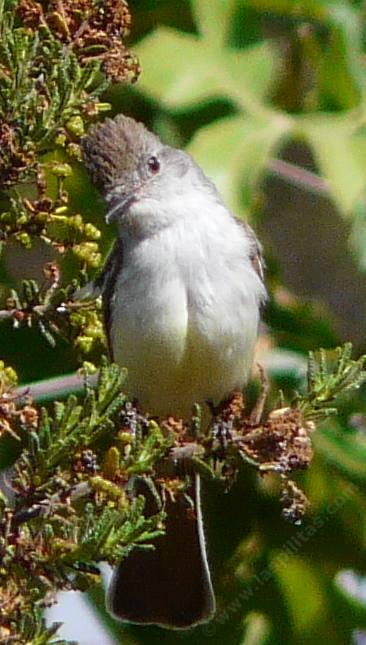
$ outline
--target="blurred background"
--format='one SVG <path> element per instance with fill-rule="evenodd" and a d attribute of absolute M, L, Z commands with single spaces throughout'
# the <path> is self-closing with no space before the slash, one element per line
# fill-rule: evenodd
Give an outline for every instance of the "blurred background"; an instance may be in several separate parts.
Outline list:
<path fill-rule="evenodd" d="M 216 183 L 231 211 L 250 222 L 263 244 L 270 295 L 257 355 L 271 377 L 273 402 L 281 389 L 288 395 L 303 387 L 307 351 L 352 340 L 356 357 L 366 350 L 366 97 L 365 36 L 366 4 L 353 0 L 129 0 L 132 17 L 131 49 L 138 55 L 143 72 L 136 86 L 117 85 L 103 98 L 112 104 L 112 115 L 122 112 L 143 121 L 169 144 L 186 148 Z M 314 436 L 315 457 L 310 469 L 298 479 L 312 504 L 301 526 L 289 525 L 281 515 L 277 480 L 259 478 L 245 467 L 231 490 L 225 494 L 219 482 L 206 482 L 204 499 L 208 549 L 218 601 L 217 617 L 211 624 L 176 634 L 160 629 L 118 625 L 103 612 L 103 591 L 99 588 L 89 597 L 89 614 L 82 614 L 71 593 L 52 614 L 65 622 L 65 634 L 85 645 L 122 643 L 127 645 L 175 643 L 245 645 L 324 643 L 326 639 L 337 645 L 366 643 L 366 391 L 342 399 L 338 416 L 319 427 Z M 72 348 L 61 340 L 52 349 L 36 329 L 14 330 L 10 324 L 1 325 L 0 356 L 17 370 L 24 383 L 76 370 L 77 362 Z M 23 278 L 40 277 L 42 265 L 53 253 L 40 243 L 31 250 L 8 247 L 0 268 L 0 294 Z M 104 225 L 102 203 L 80 167 L 69 186 L 72 206 L 103 230 L 102 250 L 107 253 L 114 233 Z M 64 262 L 63 272 L 66 282 L 75 269 L 70 258 Z"/>

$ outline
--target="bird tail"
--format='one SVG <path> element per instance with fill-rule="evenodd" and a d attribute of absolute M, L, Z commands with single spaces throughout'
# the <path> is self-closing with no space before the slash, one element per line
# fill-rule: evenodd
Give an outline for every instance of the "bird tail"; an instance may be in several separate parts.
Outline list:
<path fill-rule="evenodd" d="M 210 619 L 215 611 L 215 601 L 207 559 L 200 503 L 200 482 L 199 475 L 195 475 L 189 494 L 194 502 L 194 510 L 183 495 L 177 496 L 175 500 L 166 499 L 166 533 L 154 540 L 154 550 L 146 550 L 135 548 L 128 557 L 121 561 L 114 573 L 107 594 L 107 607 L 111 614 L 119 620 L 143 624 L 156 624 L 169 629 L 186 629 Z M 159 511 L 156 500 L 144 480 L 140 479 L 136 481 L 137 492 L 144 495 L 146 499 L 145 507 L 147 515 L 151 515 Z"/>

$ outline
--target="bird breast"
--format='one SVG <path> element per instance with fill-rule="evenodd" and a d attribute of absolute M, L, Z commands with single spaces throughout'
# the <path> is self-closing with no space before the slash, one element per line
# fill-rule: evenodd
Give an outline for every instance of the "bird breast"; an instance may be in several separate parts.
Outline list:
<path fill-rule="evenodd" d="M 193 403 L 210 400 L 216 404 L 234 389 L 242 388 L 246 381 L 251 367 L 258 326 L 259 308 L 263 287 L 250 262 L 248 243 L 235 223 L 236 228 L 219 235 L 214 230 L 211 239 L 207 227 L 201 231 L 186 227 L 183 223 L 172 230 L 168 228 L 151 237 L 125 244 L 123 265 L 117 280 L 112 308 L 111 337 L 114 360 L 128 369 L 127 387 L 129 395 L 137 398 L 144 410 L 157 415 L 171 414 L 185 417 L 190 414 Z"/>

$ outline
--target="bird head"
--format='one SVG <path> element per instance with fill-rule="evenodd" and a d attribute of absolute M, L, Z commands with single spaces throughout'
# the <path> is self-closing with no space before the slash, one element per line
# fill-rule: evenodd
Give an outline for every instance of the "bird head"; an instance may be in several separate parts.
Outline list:
<path fill-rule="evenodd" d="M 198 170 L 191 158 L 185 152 L 163 144 L 159 138 L 148 130 L 144 125 L 127 116 L 119 115 L 112 119 L 107 119 L 101 124 L 94 126 L 82 141 L 82 146 L 85 163 L 92 180 L 101 192 L 108 206 L 106 217 L 108 223 L 114 220 L 120 221 L 137 211 L 141 214 L 145 212 L 154 213 L 164 204 L 176 199 L 187 190 L 187 174 L 194 167 Z"/>

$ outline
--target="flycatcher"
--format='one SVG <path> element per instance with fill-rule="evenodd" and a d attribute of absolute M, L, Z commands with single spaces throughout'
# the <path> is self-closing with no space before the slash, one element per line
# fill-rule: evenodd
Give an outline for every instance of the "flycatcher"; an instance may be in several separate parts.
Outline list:
<path fill-rule="evenodd" d="M 100 190 L 107 205 L 106 221 L 117 223 L 118 236 L 103 270 L 95 282 L 95 289 L 102 294 L 107 335 L 112 359 L 128 369 L 127 393 L 138 400 L 143 410 L 154 415 L 171 415 L 189 419 L 194 402 L 217 404 L 235 390 L 242 390 L 250 373 L 257 334 L 260 308 L 266 296 L 263 280 L 260 247 L 251 227 L 234 217 L 224 205 L 215 187 L 187 153 L 164 144 L 141 124 L 126 116 L 120 115 L 93 128 L 83 142 L 85 163 L 93 181 Z M 154 552 L 135 549 L 116 569 L 107 598 L 108 609 L 119 619 L 140 623 L 152 623 L 171 628 L 187 628 L 209 619 L 214 611 L 215 603 L 207 560 L 199 499 L 199 481 L 196 477 L 196 486 L 192 493 L 196 506 L 196 519 L 182 500 L 167 503 L 168 516 L 165 537 L 157 539 Z M 154 502 L 141 481 L 139 485 L 147 497 L 147 513 L 155 513 Z"/>

